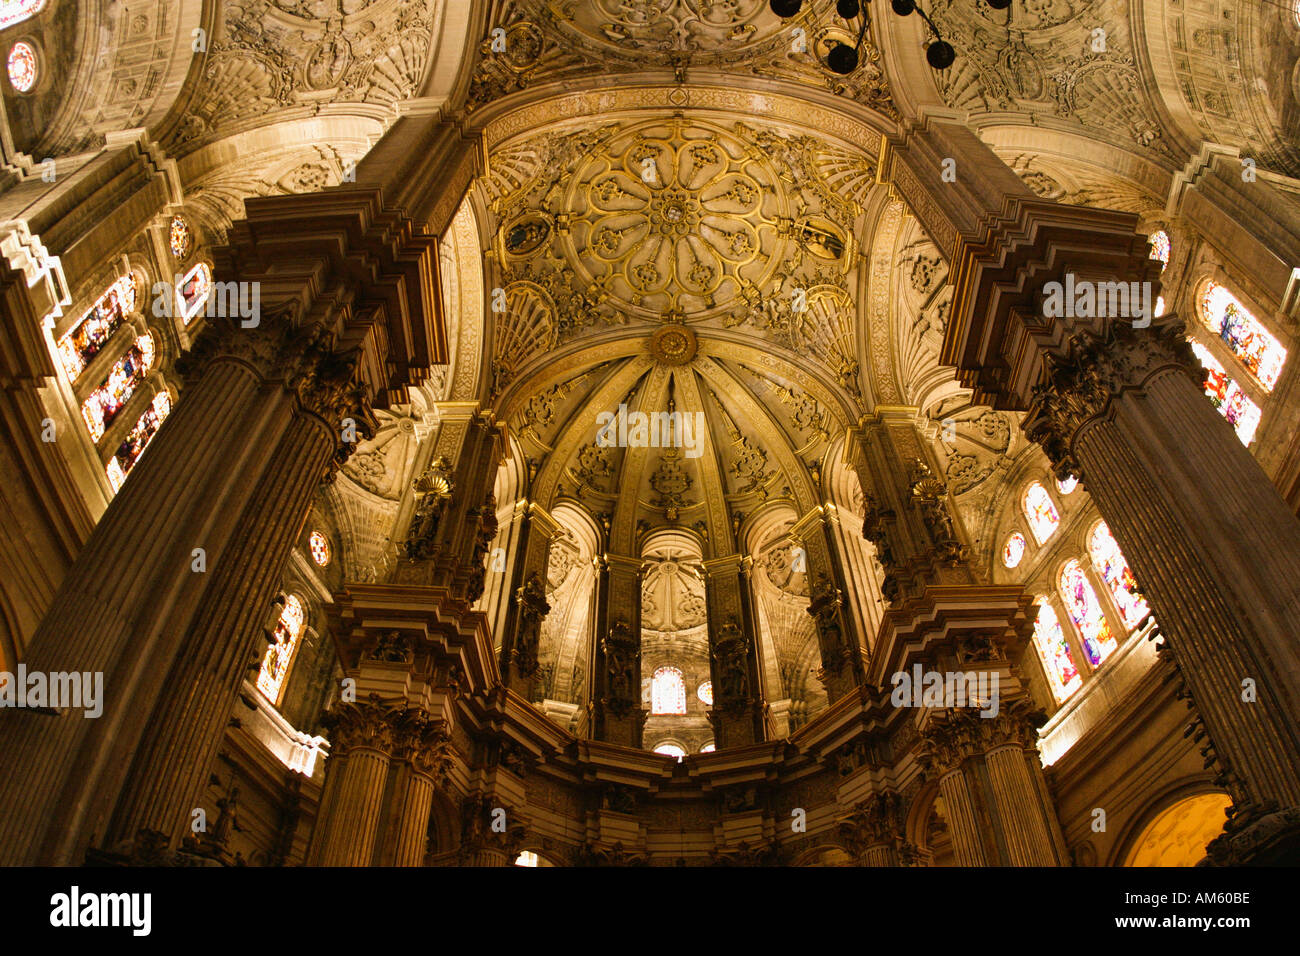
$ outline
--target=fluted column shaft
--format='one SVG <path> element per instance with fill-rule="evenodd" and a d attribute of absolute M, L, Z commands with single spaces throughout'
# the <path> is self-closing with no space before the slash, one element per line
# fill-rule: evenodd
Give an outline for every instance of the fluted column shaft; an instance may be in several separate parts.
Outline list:
<path fill-rule="evenodd" d="M 322 866 L 369 866 L 372 862 L 383 806 L 383 798 L 391 759 L 389 754 L 373 747 L 358 747 L 349 751 L 343 767 L 337 796 L 330 819 L 320 821 L 327 829 L 320 861 Z"/>
<path fill-rule="evenodd" d="M 74 862 L 90 838 L 89 830 L 102 827 L 143 726 L 148 719 L 177 646 L 171 633 L 177 621 L 188 621 L 205 588 L 207 575 L 191 571 L 195 546 L 220 554 L 237 528 L 214 520 L 221 513 L 240 512 L 252 491 L 242 479 L 255 446 L 267 433 L 269 412 L 257 399 L 257 377 L 244 365 L 219 361 L 186 393 L 100 521 L 66 578 L 49 614 L 35 634 L 26 661 L 29 671 L 74 671 L 104 673 L 103 715 L 92 721 L 75 710 L 53 717 L 18 709 L 0 713 L 0 802 L 8 809 L 0 818 L 0 864 Z"/>
<path fill-rule="evenodd" d="M 1030 776 L 1023 749 L 1018 745 L 1013 744 L 990 751 L 985 757 L 993 803 L 1004 824 L 1003 831 L 1009 863 L 1016 866 L 1051 866 L 1056 864 L 1052 850 L 1052 841 L 1040 811 L 1038 793 Z"/>
<path fill-rule="evenodd" d="M 960 866 L 985 866 L 989 864 L 983 848 L 983 835 L 986 831 L 981 825 L 967 779 L 961 769 L 954 769 L 940 778 L 939 787 L 943 800 L 956 864 Z"/>
<path fill-rule="evenodd" d="M 1300 646 L 1295 639 L 1300 602 L 1300 525 L 1257 464 L 1186 374 L 1172 368 L 1149 379 L 1142 392 L 1130 391 L 1115 397 L 1109 414 L 1096 416 L 1078 427 L 1072 443 L 1073 457 L 1058 459 L 1080 473 L 1130 564 L 1173 652 L 1215 749 L 1228 774 L 1222 780 L 1239 803 L 1300 806 Z M 1247 680 L 1258 698 L 1243 700 Z"/>
<path fill-rule="evenodd" d="M 278 385 L 272 385 L 267 402 L 282 404 L 283 429 L 268 452 L 269 462 L 237 524 L 241 532 L 222 553 L 209 553 L 209 571 L 214 577 L 170 675 L 134 765 L 130 784 L 119 805 L 108 843 L 133 838 L 140 829 L 161 833 L 174 844 L 201 794 L 239 692 L 252 662 L 264 652 L 266 619 L 296 537 L 337 442 L 331 428 L 314 414 L 292 410 Z"/>
<path fill-rule="evenodd" d="M 397 830 L 393 866 L 422 866 L 428 840 L 428 830 L 435 784 L 431 776 L 411 769 L 404 776 L 399 812 L 396 823 Z"/>

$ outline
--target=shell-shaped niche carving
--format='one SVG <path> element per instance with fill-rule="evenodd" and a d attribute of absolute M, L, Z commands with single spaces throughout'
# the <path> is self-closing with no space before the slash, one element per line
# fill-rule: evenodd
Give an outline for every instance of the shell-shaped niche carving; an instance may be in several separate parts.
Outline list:
<path fill-rule="evenodd" d="M 669 557 L 654 564 L 645 574 L 643 581 L 641 618 L 643 629 L 665 632 L 688 630 L 705 624 L 707 619 L 704 585 L 698 571 Z"/>
<path fill-rule="evenodd" d="M 554 347 L 556 339 L 554 320 L 554 308 L 548 295 L 537 285 L 527 282 L 515 282 L 505 290 L 505 311 L 495 313 L 493 380 L 492 396 L 499 395 L 530 359 Z"/>
<path fill-rule="evenodd" d="M 840 385 L 856 396 L 860 394 L 860 371 L 854 334 L 854 310 L 852 302 L 844 291 L 831 286 L 821 286 L 808 291 L 806 310 L 794 314 L 789 346 L 796 351 L 811 355 L 834 373 Z"/>
<path fill-rule="evenodd" d="M 426 61 L 425 50 L 427 39 L 421 32 L 405 37 L 387 49 L 385 54 L 376 60 L 373 71 L 369 76 L 369 87 L 366 91 L 365 100 L 373 102 L 395 102 L 408 96 L 413 92 L 423 76 Z"/>
<path fill-rule="evenodd" d="M 373 438 L 360 444 L 357 451 L 348 461 L 343 470 L 346 476 L 371 493 L 393 501 L 399 500 L 406 486 L 418 443 L 415 422 L 409 417 L 393 415 L 385 411 L 376 411 L 380 425 Z"/>

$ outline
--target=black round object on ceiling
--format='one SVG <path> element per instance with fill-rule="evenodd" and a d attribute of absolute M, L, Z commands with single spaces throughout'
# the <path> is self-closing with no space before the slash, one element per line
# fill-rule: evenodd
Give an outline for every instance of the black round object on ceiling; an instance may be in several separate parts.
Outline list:
<path fill-rule="evenodd" d="M 833 72 L 843 75 L 847 75 L 853 72 L 858 66 L 859 54 L 854 48 L 844 44 L 839 44 L 830 50 L 827 56 L 827 64 Z"/>
<path fill-rule="evenodd" d="M 800 10 L 802 6 L 802 0 L 770 0 L 770 6 L 773 13 L 784 19 L 795 16 Z"/>
<path fill-rule="evenodd" d="M 946 69 L 952 65 L 955 60 L 955 50 L 947 41 L 938 40 L 930 44 L 926 51 L 927 61 L 931 67 L 937 70 Z"/>
<path fill-rule="evenodd" d="M 843 19 L 848 20 L 857 17 L 860 11 L 859 0 L 837 0 L 836 8 L 839 16 Z"/>
<path fill-rule="evenodd" d="M 891 0 L 891 5 L 894 12 L 900 16 L 907 16 L 916 9 L 914 0 Z"/>

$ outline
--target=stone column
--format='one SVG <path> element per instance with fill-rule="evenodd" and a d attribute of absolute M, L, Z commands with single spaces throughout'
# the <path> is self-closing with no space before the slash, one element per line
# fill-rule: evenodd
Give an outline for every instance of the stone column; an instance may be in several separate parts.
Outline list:
<path fill-rule="evenodd" d="M 717 748 L 743 746 L 763 739 L 762 702 L 759 697 L 754 616 L 749 598 L 750 586 L 742 557 L 738 554 L 704 561 L 712 680 L 714 689 L 714 704 L 709 716 L 714 728 Z"/>
<path fill-rule="evenodd" d="M 880 175 L 903 196 L 950 263 L 955 295 L 940 357 L 981 400 L 1002 408 L 1030 409 L 1025 432 L 1042 444 L 1060 476 L 1072 471 L 1081 477 L 1129 561 L 1178 662 L 1223 770 L 1219 780 L 1235 797 L 1230 838 L 1215 849 L 1217 859 L 1243 859 L 1300 838 L 1300 647 L 1293 636 L 1300 602 L 1300 523 L 1200 390 L 1201 378 L 1174 315 L 1146 327 L 1126 315 L 1046 315 L 1047 282 L 1148 283 L 1151 301 L 1159 290 L 1159 264 L 1150 260 L 1134 214 L 1056 204 L 1037 198 L 956 116 L 936 110 L 888 139 Z M 959 157 L 956 181 L 945 183 L 937 173 L 944 157 Z M 1222 157 L 1206 164 L 1220 170 Z"/>
<path fill-rule="evenodd" d="M 929 776 L 938 776 L 958 865 L 1055 866 L 1064 864 L 1053 829 L 1059 830 L 1054 808 L 1044 802 L 1045 791 L 1035 784 L 1028 761 L 1035 756 L 1036 727 L 1045 715 L 1033 711 L 1026 699 L 1005 703 L 994 717 L 981 717 L 978 712 L 956 708 L 933 712 L 922 731 L 923 747 L 920 756 Z"/>
<path fill-rule="evenodd" d="M 430 465 L 416 481 L 417 502 L 402 550 L 404 555 L 392 575 L 393 582 L 437 588 L 471 605 L 482 596 L 486 575 L 486 561 L 497 530 L 496 503 L 492 491 L 503 442 L 503 425 L 473 403 L 443 403 L 438 410 L 444 416 Z"/>
<path fill-rule="evenodd" d="M 916 408 L 881 406 L 854 429 L 858 450 L 855 461 L 864 493 L 866 512 L 862 533 L 874 546 L 883 570 L 882 593 L 889 605 L 902 605 L 921 596 L 932 585 L 966 585 L 974 583 L 962 534 L 949 509 L 947 487 L 935 476 L 914 425 Z"/>
<path fill-rule="evenodd" d="M 831 541 L 824 508 L 814 508 L 791 528 L 791 532 L 800 542 L 805 554 L 807 577 L 810 584 L 810 602 L 807 612 L 815 618 L 820 647 L 822 667 L 819 677 L 826 690 L 829 702 L 833 703 L 865 680 L 866 643 L 862 622 L 851 613 L 845 569 Z"/>
<path fill-rule="evenodd" d="M 1233 794 L 1241 828 L 1273 811 L 1300 806 L 1300 649 L 1295 640 L 1295 614 L 1300 605 L 1300 524 L 1231 429 L 1199 392 L 1200 373 L 1176 323 L 1138 331 L 1118 325 L 1104 338 L 1083 333 L 1072 340 L 1069 358 L 1057 364 L 1047 385 L 1038 392 L 1025 426 L 1028 435 L 1041 443 L 1059 472 L 1080 475 L 1124 552 L 1172 650 L 1214 746 L 1222 772 L 1218 781 Z"/>
<path fill-rule="evenodd" d="M 459 854 L 461 865 L 469 867 L 501 867 L 513 865 L 526 835 L 526 829 L 511 807 L 491 796 L 477 795 L 466 799 L 463 805 L 461 846 Z"/>
<path fill-rule="evenodd" d="M 510 589 L 512 597 L 507 613 L 505 634 L 502 641 L 500 666 L 503 678 L 508 685 L 529 700 L 533 699 L 533 687 L 539 668 L 539 645 L 542 622 L 550 608 L 546 598 L 547 565 L 551 542 L 560 534 L 560 527 L 546 510 L 534 502 L 529 504 L 522 518 Z"/>
<path fill-rule="evenodd" d="M 637 748 L 641 746 L 642 732 L 647 714 L 641 704 L 640 627 L 641 563 L 638 559 L 620 555 L 606 554 L 602 571 L 598 622 L 603 628 L 597 643 L 598 651 L 592 685 L 596 720 L 595 737 L 606 742 Z"/>
<path fill-rule="evenodd" d="M 212 579 L 166 683 L 133 764 L 128 783 L 106 837 L 110 847 L 148 830 L 173 846 L 184 831 L 191 810 L 204 790 L 211 766 L 250 663 L 264 656 L 266 611 L 275 596 L 297 533 L 339 444 L 339 421 L 348 410 L 354 366 L 325 354 L 310 355 L 285 379 L 262 388 L 261 398 L 275 413 L 277 428 L 268 436 L 275 450 L 237 521 L 237 529 L 260 529 L 234 537 L 223 551 L 207 553 Z M 293 356 L 280 350 L 275 359 L 293 368 Z"/>
<path fill-rule="evenodd" d="M 317 824 L 321 836 L 318 863 L 323 866 L 372 866 L 380 827 L 384 798 L 394 741 L 393 714 L 376 696 L 368 701 L 341 705 L 325 717 L 330 730 L 334 752 L 344 758 L 340 764 L 334 765 L 335 756 L 330 757 L 329 775 L 338 774 L 338 783 L 327 816 L 322 815 Z"/>
<path fill-rule="evenodd" d="M 837 826 L 842 837 L 852 848 L 858 865 L 872 867 L 894 867 L 904 865 L 903 856 L 907 848 L 903 832 L 906 805 L 900 794 L 890 788 L 870 796 L 855 808 L 854 812 Z"/>
<path fill-rule="evenodd" d="M 452 748 L 445 724 L 418 710 L 407 711 L 397 727 L 397 758 L 404 760 L 403 772 L 397 783 L 398 792 L 394 822 L 395 833 L 391 866 L 423 866 L 428 840 L 428 830 L 434 792 L 445 779 L 452 760 Z"/>

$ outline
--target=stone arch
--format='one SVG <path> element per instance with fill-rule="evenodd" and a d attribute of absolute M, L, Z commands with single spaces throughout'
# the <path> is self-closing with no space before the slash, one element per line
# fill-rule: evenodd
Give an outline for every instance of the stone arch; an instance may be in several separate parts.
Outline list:
<path fill-rule="evenodd" d="M 1228 793 L 1212 788 L 1207 782 L 1183 780 L 1149 801 L 1141 813 L 1135 815 L 1116 840 L 1109 865 L 1120 866 L 1192 866 L 1205 856 L 1205 845 L 1221 833 L 1225 816 L 1224 812 L 1233 802 Z"/>

